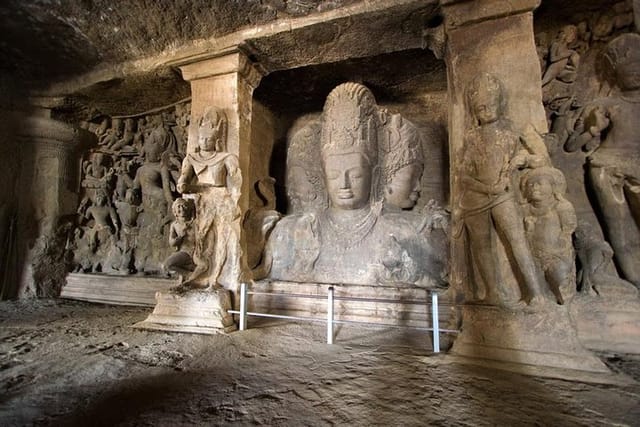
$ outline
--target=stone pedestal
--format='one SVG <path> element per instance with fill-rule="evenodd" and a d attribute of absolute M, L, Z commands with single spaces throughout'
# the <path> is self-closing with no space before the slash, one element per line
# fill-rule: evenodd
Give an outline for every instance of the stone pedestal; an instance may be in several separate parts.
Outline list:
<path fill-rule="evenodd" d="M 611 373 L 607 367 L 594 355 L 585 349 L 579 341 L 567 308 L 563 306 L 549 306 L 546 310 L 537 312 L 509 311 L 497 307 L 467 305 L 462 308 L 462 329 L 451 350 L 452 354 L 478 360 L 497 361 L 520 366 L 522 371 L 527 372 L 527 365 L 582 371 L 603 374 Z"/>
<path fill-rule="evenodd" d="M 579 295 L 571 302 L 570 309 L 571 316 L 577 330 L 579 340 L 587 348 L 598 351 L 626 353 L 640 354 L 640 301 L 638 297 L 638 291 L 630 284 L 618 279 L 619 284 L 614 284 L 600 291 L 602 295 Z"/>
<path fill-rule="evenodd" d="M 430 327 L 432 322 L 431 295 L 427 289 L 411 286 L 358 285 L 303 283 L 264 280 L 255 282 L 250 289 L 254 294 L 249 296 L 248 311 L 310 318 L 325 319 L 327 315 L 327 296 L 330 285 L 334 288 L 334 315 L 336 320 L 379 324 L 393 326 L 404 326 L 416 328 Z M 439 310 L 440 326 L 446 329 L 451 323 L 455 323 L 455 314 L 448 293 L 445 291 L 439 295 Z"/>
<path fill-rule="evenodd" d="M 212 334 L 236 331 L 236 326 L 232 317 L 227 311 L 232 309 L 230 292 L 222 289 L 214 290 L 193 290 L 183 293 L 172 291 L 161 291 L 156 294 L 156 305 L 152 314 L 145 320 L 132 326 L 143 329 L 205 334 Z"/>

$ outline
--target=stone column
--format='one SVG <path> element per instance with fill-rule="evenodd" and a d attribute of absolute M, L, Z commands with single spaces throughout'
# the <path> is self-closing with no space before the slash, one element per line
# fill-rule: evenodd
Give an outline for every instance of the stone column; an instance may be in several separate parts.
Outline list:
<path fill-rule="evenodd" d="M 184 80 L 190 81 L 192 94 L 191 109 L 191 122 L 189 132 L 188 150 L 192 152 L 197 144 L 197 122 L 206 107 L 216 107 L 224 110 L 229 121 L 227 140 L 227 151 L 238 156 L 243 176 L 243 188 L 240 204 L 243 213 L 248 207 L 248 197 L 251 184 L 249 178 L 250 152 L 253 91 L 258 86 L 263 74 L 256 69 L 244 53 L 236 50 L 224 55 L 180 66 Z"/>
<path fill-rule="evenodd" d="M 226 152 L 237 156 L 242 179 L 241 194 L 239 201 L 240 214 L 243 219 L 249 208 L 252 179 L 250 154 L 252 107 L 252 93 L 263 75 L 252 64 L 245 54 L 235 48 L 230 51 L 216 56 L 177 64 L 182 71 L 183 78 L 191 83 L 191 120 L 187 152 L 193 153 L 198 143 L 198 123 L 207 108 L 212 107 L 223 111 L 227 119 Z M 221 331 L 228 332 L 235 330 L 234 318 L 227 312 L 233 305 L 231 293 L 239 290 L 240 281 L 250 279 L 246 260 L 247 248 L 247 238 L 245 230 L 241 230 L 239 248 L 227 250 L 227 260 L 218 279 L 223 288 L 180 290 L 156 293 L 157 303 L 152 314 L 144 321 L 133 326 L 140 328 L 194 333 L 213 334 Z M 239 265 L 243 274 L 231 274 L 229 265 Z"/>
<path fill-rule="evenodd" d="M 17 226 L 17 260 L 22 272 L 16 297 L 35 293 L 45 296 L 55 296 L 63 284 L 66 273 L 63 266 L 55 265 L 44 253 L 63 253 L 67 236 L 58 235 L 58 221 L 62 216 L 74 213 L 78 202 L 73 178 L 78 176 L 77 147 L 84 140 L 90 141 L 93 136 L 88 132 L 50 118 L 49 109 L 36 109 L 34 115 L 16 117 L 15 128 L 17 147 L 16 160 L 21 162 L 18 183 Z M 47 283 L 43 283 L 39 276 L 46 277 Z M 50 274 L 38 270 L 51 269 Z"/>
<path fill-rule="evenodd" d="M 226 54 L 186 64 L 180 66 L 184 79 L 190 82 L 192 95 L 191 108 L 191 122 L 189 132 L 188 152 L 192 152 L 197 145 L 197 123 L 206 107 L 217 107 L 224 111 L 228 120 L 227 144 L 226 151 L 238 157 L 242 176 L 242 192 L 239 202 L 242 218 L 249 208 L 250 194 L 252 192 L 251 153 L 250 149 L 252 124 L 253 92 L 262 78 L 262 73 L 255 67 L 244 53 L 238 50 L 233 50 Z M 246 269 L 247 238 L 244 231 L 241 237 L 242 254 L 241 265 Z M 224 287 L 235 290 L 236 283 L 224 283 L 224 276 L 222 279 Z"/>
<path fill-rule="evenodd" d="M 523 300 L 519 306 L 517 302 L 525 283 L 514 267 L 514 262 L 502 242 L 502 238 L 494 232 L 490 246 L 496 263 L 497 279 L 501 288 L 513 293 L 515 303 L 510 309 L 497 305 L 478 305 L 466 304 L 465 298 L 469 298 L 474 273 L 468 271 L 470 265 L 461 216 L 462 212 L 457 204 L 464 189 L 459 181 L 461 156 L 466 132 L 474 127 L 474 121 L 468 109 L 465 91 L 471 81 L 481 73 L 492 74 L 503 84 L 506 104 L 503 116 L 511 122 L 513 132 L 522 132 L 527 125 L 532 125 L 539 134 L 547 133 L 547 127 L 542 100 L 540 67 L 534 41 L 533 12 L 541 0 L 441 0 L 447 39 L 446 55 L 449 101 L 449 133 L 451 168 L 451 203 L 453 214 L 453 229 L 459 231 L 452 241 L 452 261 L 451 284 L 457 294 L 457 302 L 462 304 L 462 329 L 453 346 L 452 353 L 467 360 L 494 360 L 510 366 L 519 366 L 521 371 L 531 371 L 530 366 L 541 366 L 564 369 L 568 368 L 601 373 L 607 372 L 606 367 L 579 344 L 567 308 L 548 301 L 541 307 L 530 307 Z M 490 153 L 493 147 L 487 141 L 486 152 Z M 489 283 L 488 287 L 498 288 L 498 283 Z M 489 217 L 491 209 L 484 213 Z"/>
<path fill-rule="evenodd" d="M 465 89 L 471 80 L 480 73 L 489 73 L 496 76 L 503 83 L 507 102 L 505 114 L 518 130 L 530 123 L 541 133 L 547 133 L 545 113 L 542 103 L 541 76 L 534 40 L 532 11 L 539 5 L 540 0 L 520 0 L 507 2 L 495 0 L 442 0 L 445 30 L 447 35 L 446 56 L 449 99 L 449 131 L 451 180 L 450 184 L 454 227 L 460 220 L 454 205 L 461 191 L 460 184 L 455 180 L 465 133 L 472 126 L 472 120 L 466 109 Z M 460 290 L 466 278 L 460 273 L 467 267 L 464 252 L 458 240 L 452 243 L 452 285 Z"/>

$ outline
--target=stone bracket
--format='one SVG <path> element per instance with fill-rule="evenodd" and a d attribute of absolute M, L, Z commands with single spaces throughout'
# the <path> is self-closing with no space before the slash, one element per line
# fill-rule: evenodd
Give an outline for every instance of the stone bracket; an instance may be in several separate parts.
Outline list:
<path fill-rule="evenodd" d="M 445 28 L 449 30 L 489 20 L 530 12 L 537 8 L 540 4 L 541 0 L 441 0 L 441 4 L 445 18 Z"/>

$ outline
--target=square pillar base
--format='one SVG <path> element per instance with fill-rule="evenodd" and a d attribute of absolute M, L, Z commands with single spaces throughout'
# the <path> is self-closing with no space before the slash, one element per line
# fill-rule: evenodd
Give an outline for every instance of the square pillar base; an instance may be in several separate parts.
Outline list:
<path fill-rule="evenodd" d="M 522 372 L 527 373 L 526 366 L 543 367 L 556 369 L 581 371 L 600 374 L 612 374 L 601 360 L 582 346 L 578 339 L 575 328 L 571 321 L 568 310 L 565 306 L 550 305 L 542 310 L 534 312 L 512 311 L 493 306 L 467 305 L 462 308 L 462 330 L 455 341 L 451 351 L 453 355 L 476 359 L 522 366 Z"/>
<path fill-rule="evenodd" d="M 152 314 L 144 321 L 136 323 L 133 327 L 143 329 L 191 333 L 208 334 L 227 333 L 237 330 L 232 316 L 227 312 L 232 308 L 230 292 L 224 289 L 216 289 L 214 290 L 192 290 L 184 293 L 173 291 L 161 291 L 156 293 L 156 299 L 157 303 Z"/>

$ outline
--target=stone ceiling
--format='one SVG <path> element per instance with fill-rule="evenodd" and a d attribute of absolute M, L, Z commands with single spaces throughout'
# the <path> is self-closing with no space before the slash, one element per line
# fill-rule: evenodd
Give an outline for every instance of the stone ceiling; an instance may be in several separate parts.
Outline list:
<path fill-rule="evenodd" d="M 107 112 L 134 113 L 178 100 L 189 95 L 189 87 L 182 79 L 177 65 L 191 57 L 223 51 L 230 46 L 241 45 L 268 74 L 278 71 L 284 73 L 266 82 L 275 90 L 291 91 L 290 79 L 304 80 L 302 87 L 316 86 L 336 75 L 374 76 L 379 69 L 380 77 L 370 84 L 385 86 L 383 79 L 391 79 L 388 85 L 397 86 L 399 81 L 413 80 L 418 70 L 437 75 L 435 80 L 442 80 L 442 64 L 428 52 L 421 53 L 423 29 L 439 15 L 438 0 L 180 0 L 4 0 L 0 6 L 0 25 L 3 31 L 0 41 L 0 75 L 8 76 L 45 95 L 73 95 L 80 103 L 90 99 L 95 107 Z M 613 3 L 607 0 L 562 1 L 558 0 L 543 0 L 539 10 L 544 19 L 565 19 L 571 13 Z M 395 69 L 380 68 L 381 59 L 396 63 Z M 319 75 L 309 68 L 318 65 Z"/>
<path fill-rule="evenodd" d="M 50 81 L 83 73 L 100 64 L 116 64 L 160 53 L 168 49 L 188 43 L 193 40 L 221 36 L 245 27 L 263 25 L 276 20 L 311 15 L 356 3 L 358 0 L 321 1 L 317 0 L 248 0 L 240 1 L 218 0 L 184 0 L 178 1 L 155 0 L 5 0 L 0 7 L 0 26 L 4 31 L 0 45 L 1 69 L 26 79 L 38 81 Z"/>

